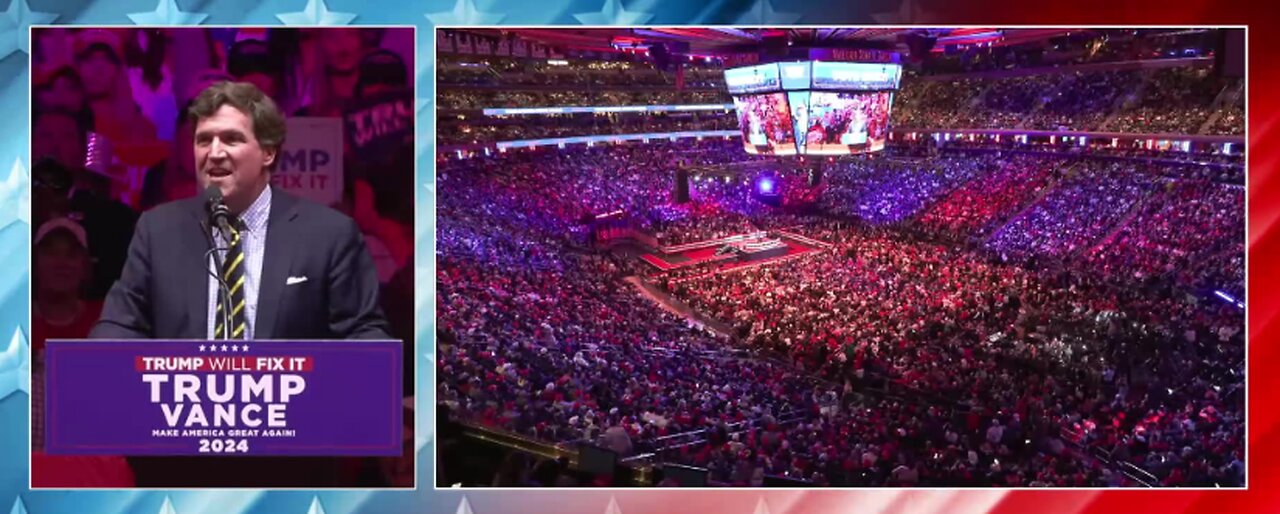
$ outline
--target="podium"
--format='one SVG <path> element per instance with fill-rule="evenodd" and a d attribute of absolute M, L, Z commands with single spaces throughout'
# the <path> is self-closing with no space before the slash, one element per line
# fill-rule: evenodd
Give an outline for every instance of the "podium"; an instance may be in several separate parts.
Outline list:
<path fill-rule="evenodd" d="M 106 341 L 51 340 L 46 344 L 44 386 L 44 450 L 51 455 L 198 456 L 237 457 L 272 456 L 310 457 L 323 456 L 401 456 L 403 448 L 402 345 L 400 341 L 271 341 L 151 340 Z"/>

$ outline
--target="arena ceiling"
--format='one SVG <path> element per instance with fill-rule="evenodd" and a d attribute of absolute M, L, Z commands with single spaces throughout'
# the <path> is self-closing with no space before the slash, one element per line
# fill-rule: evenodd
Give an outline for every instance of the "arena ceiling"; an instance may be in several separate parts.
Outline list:
<path fill-rule="evenodd" d="M 463 29 L 468 32 L 493 36 L 515 35 L 521 38 L 563 48 L 590 51 L 616 51 L 629 44 L 645 47 L 661 43 L 674 47 L 689 46 L 686 53 L 696 55 L 714 55 L 757 50 L 769 39 L 784 37 L 790 44 L 819 47 L 874 48 L 907 52 L 906 40 L 912 37 L 937 38 L 935 50 L 940 52 L 946 45 L 990 44 L 994 46 L 1010 45 L 1062 36 L 1085 29 L 1050 28 L 1001 29 L 988 27 L 950 28 L 927 28 L 921 27 L 887 28 L 870 27 L 796 28 L 672 27 L 652 27 L 648 28 L 524 28 L 502 29 Z"/>

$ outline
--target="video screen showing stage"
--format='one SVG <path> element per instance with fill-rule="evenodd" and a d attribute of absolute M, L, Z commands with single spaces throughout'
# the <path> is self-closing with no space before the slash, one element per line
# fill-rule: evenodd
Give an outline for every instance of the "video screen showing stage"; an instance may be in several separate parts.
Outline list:
<path fill-rule="evenodd" d="M 878 151 L 884 148 L 887 137 L 887 129 L 891 100 L 891 91 L 881 91 L 870 93 L 814 92 L 809 96 L 807 123 L 804 136 L 805 154 L 836 155 Z"/>
<path fill-rule="evenodd" d="M 792 127 L 792 116 L 786 93 L 770 93 L 766 94 L 735 96 L 734 100 L 745 149 L 749 154 L 778 155 L 793 155 L 797 152 L 795 139 Z"/>

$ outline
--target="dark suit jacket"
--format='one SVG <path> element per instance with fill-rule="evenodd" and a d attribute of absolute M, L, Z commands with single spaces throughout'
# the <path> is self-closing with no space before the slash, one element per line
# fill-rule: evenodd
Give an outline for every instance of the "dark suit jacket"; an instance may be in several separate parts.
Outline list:
<path fill-rule="evenodd" d="M 355 221 L 334 210 L 275 189 L 272 198 L 254 328 L 254 339 L 390 339 L 388 326 L 380 309 L 377 274 Z M 155 207 L 139 219 L 122 274 L 107 296 L 100 319 L 89 335 L 95 339 L 203 339 L 207 338 L 209 283 L 205 253 L 211 248 L 202 198 L 195 197 Z M 288 277 L 307 277 L 304 282 L 286 286 Z"/>
<path fill-rule="evenodd" d="M 275 189 L 272 198 L 255 324 L 254 339 L 390 339 L 387 324 L 380 308 L 377 273 L 355 221 L 333 210 Z M 89 335 L 95 339 L 207 339 L 209 279 L 205 254 L 211 247 L 202 198 L 196 197 L 161 205 L 143 214 L 138 222 L 121 277 L 109 291 L 101 317 Z M 140 487 L 310 487 L 379 485 L 361 479 L 369 460 L 328 458 L 230 457 L 138 457 L 128 459 Z M 287 277 L 307 277 L 307 281 L 286 286 Z"/>

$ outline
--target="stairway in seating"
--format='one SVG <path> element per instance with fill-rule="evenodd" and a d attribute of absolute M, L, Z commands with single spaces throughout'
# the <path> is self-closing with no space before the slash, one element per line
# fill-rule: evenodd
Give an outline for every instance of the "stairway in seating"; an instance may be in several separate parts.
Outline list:
<path fill-rule="evenodd" d="M 1071 178 L 1075 173 L 1075 169 L 1081 164 L 1073 164 L 1064 171 L 1061 177 L 1056 179 L 1051 176 L 1045 187 L 1025 206 L 1015 214 L 1009 217 L 998 227 L 993 230 L 982 239 L 981 245 L 986 246 L 992 239 L 1009 225 L 1023 216 L 1044 199 L 1050 192 L 1054 190 L 1063 182 Z"/>
<path fill-rule="evenodd" d="M 1074 75 L 1068 76 L 1069 72 L 1061 72 L 1064 79 L 1058 82 L 1047 95 L 1043 95 L 1038 98 L 1035 105 L 1026 116 L 1021 119 L 1014 129 L 1025 129 L 1028 122 L 1044 110 L 1045 105 L 1057 96 L 1057 94 L 1074 86 L 1079 76 Z"/>
<path fill-rule="evenodd" d="M 1130 209 L 1120 221 L 1116 223 L 1114 227 L 1095 244 L 1079 248 L 1067 257 L 1067 261 L 1073 261 L 1111 243 L 1123 229 L 1130 225 L 1140 212 L 1151 202 L 1166 195 L 1167 194 L 1162 191 L 1146 195 L 1139 199 Z"/>
<path fill-rule="evenodd" d="M 679 300 L 638 276 L 631 276 L 622 279 L 634 286 L 640 295 L 669 313 L 708 328 L 718 333 L 732 338 L 734 331 L 731 325 L 696 310 L 691 306 Z"/>
<path fill-rule="evenodd" d="M 1205 135 L 1222 115 L 1226 107 L 1232 105 L 1237 101 L 1244 90 L 1244 84 L 1242 80 L 1238 85 L 1233 86 L 1229 85 L 1224 87 L 1222 91 L 1218 94 L 1211 106 L 1211 114 L 1201 125 L 1197 130 L 1195 134 Z"/>
<path fill-rule="evenodd" d="M 1118 95 L 1114 105 L 1112 107 L 1111 111 L 1097 129 L 1100 132 L 1107 132 L 1110 124 L 1114 122 L 1122 112 L 1133 108 L 1134 104 L 1139 102 L 1154 77 L 1154 70 L 1147 70 L 1142 73 L 1142 80 L 1132 93 Z"/>
<path fill-rule="evenodd" d="M 987 95 L 994 86 L 996 81 L 1001 79 L 967 79 L 970 80 L 977 80 L 983 83 L 983 87 L 977 94 L 970 98 L 964 112 L 958 112 L 956 116 L 967 116 L 971 117 L 976 113 L 986 113 L 985 103 L 985 99 Z M 978 128 L 973 126 L 957 127 L 955 128 Z"/>

